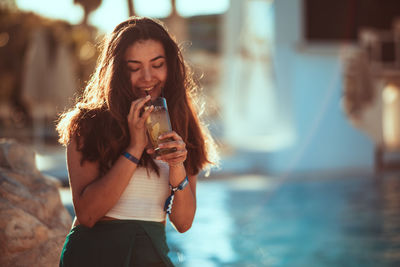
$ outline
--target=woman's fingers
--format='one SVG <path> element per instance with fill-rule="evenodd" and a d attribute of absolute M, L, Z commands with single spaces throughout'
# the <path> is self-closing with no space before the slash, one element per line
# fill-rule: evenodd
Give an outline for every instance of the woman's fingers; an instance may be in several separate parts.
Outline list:
<path fill-rule="evenodd" d="M 150 148 L 146 150 L 147 154 L 151 155 L 155 153 L 155 150 L 152 148 Z"/>
<path fill-rule="evenodd" d="M 160 143 L 158 147 L 161 149 L 176 148 L 178 150 L 184 150 L 186 146 L 186 145 L 183 141 L 179 140 L 180 141 L 171 141 L 163 143 Z"/>
<path fill-rule="evenodd" d="M 187 150 L 185 149 L 181 149 L 183 150 L 177 150 L 177 151 L 166 154 L 161 155 L 156 157 L 157 160 L 161 160 L 164 161 L 170 165 L 177 165 L 184 162 L 186 160 L 187 154 Z M 153 155 L 155 152 L 156 151 L 152 148 L 150 148 L 145 151 L 150 155 Z"/>
<path fill-rule="evenodd" d="M 129 112 L 127 117 L 128 119 L 129 122 L 133 117 L 133 113 L 135 105 L 136 100 L 135 102 L 134 100 L 131 104 Z"/>
<path fill-rule="evenodd" d="M 160 135 L 159 139 L 163 140 L 162 139 L 172 138 L 177 141 L 182 140 L 182 138 L 174 131 L 173 131 Z"/>
<path fill-rule="evenodd" d="M 134 116 L 135 118 L 139 118 L 140 112 L 140 111 L 147 102 L 151 99 L 150 95 L 145 96 L 147 97 L 141 98 L 135 101 L 136 103 L 135 102 L 134 112 L 133 110 Z"/>
<path fill-rule="evenodd" d="M 170 138 L 174 141 L 167 141 L 163 143 L 159 144 L 159 148 L 162 149 L 168 149 L 175 148 L 176 150 L 177 151 L 173 152 L 159 156 L 159 157 L 156 158 L 165 161 L 169 164 L 171 164 L 175 165 L 181 163 L 182 163 L 186 160 L 187 154 L 186 145 L 184 141 L 182 139 L 175 131 L 171 131 L 160 136 L 160 140 L 164 140 Z"/>
<path fill-rule="evenodd" d="M 141 127 L 145 125 L 144 124 L 146 120 L 149 116 L 152 111 L 154 110 L 154 106 L 152 105 L 146 109 L 145 108 L 145 112 L 144 112 L 139 120 L 139 123 Z"/>
<path fill-rule="evenodd" d="M 129 112 L 127 116 L 128 121 L 135 121 L 138 119 L 140 119 L 139 114 L 140 116 L 140 110 L 142 109 L 146 102 L 147 102 L 150 100 L 150 96 L 146 96 L 146 97 L 138 99 L 132 102 L 130 108 Z M 147 108 L 146 112 L 142 115 L 145 116 L 144 120 L 148 117 L 150 113 L 154 108 L 155 107 L 151 108 Z"/>
<path fill-rule="evenodd" d="M 183 150 L 177 150 L 177 151 L 166 154 L 159 156 L 160 159 L 165 160 L 172 160 L 178 158 L 183 158 L 187 156 L 187 150 L 185 149 Z"/>

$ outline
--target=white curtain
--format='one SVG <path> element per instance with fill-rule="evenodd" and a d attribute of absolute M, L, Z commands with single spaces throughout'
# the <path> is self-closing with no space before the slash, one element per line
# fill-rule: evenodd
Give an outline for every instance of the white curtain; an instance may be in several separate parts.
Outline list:
<path fill-rule="evenodd" d="M 241 18 L 242 23 L 234 25 L 227 23 L 228 31 L 238 31 L 238 44 L 226 42 L 231 48 L 231 53 L 225 53 L 225 60 L 226 68 L 223 93 L 221 97 L 224 129 L 224 136 L 227 143 L 237 148 L 243 148 L 251 150 L 266 151 L 278 149 L 287 144 L 291 138 L 291 133 L 287 129 L 284 119 L 279 113 L 277 91 L 273 60 L 273 31 L 274 23 L 273 2 L 265 0 L 246 0 L 237 13 L 241 12 L 240 16 L 236 15 L 237 19 Z M 237 1 L 232 1 L 230 5 L 236 5 Z"/>

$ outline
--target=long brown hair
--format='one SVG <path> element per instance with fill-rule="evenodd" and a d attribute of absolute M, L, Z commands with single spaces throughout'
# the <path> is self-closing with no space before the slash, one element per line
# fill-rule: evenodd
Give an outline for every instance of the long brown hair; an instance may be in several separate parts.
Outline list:
<path fill-rule="evenodd" d="M 81 96 L 74 107 L 60 116 L 57 127 L 60 138 L 59 142 L 66 146 L 72 137 L 77 139 L 77 148 L 82 154 L 81 164 L 85 161 L 99 161 L 100 171 L 103 175 L 114 163 L 129 143 L 129 132 L 126 118 L 132 101 L 138 98 L 131 86 L 123 59 L 126 49 L 137 41 L 144 40 L 152 40 L 159 41 L 163 46 L 165 50 L 168 73 L 167 78 L 163 92 L 168 104 L 172 127 L 182 138 L 188 151 L 187 159 L 184 164 L 188 175 L 196 175 L 201 170 L 213 163 L 216 153 L 215 144 L 207 129 L 199 120 L 195 101 L 197 85 L 193 80 L 193 76 L 183 59 L 180 49 L 160 21 L 141 17 L 133 17 L 116 26 L 110 36 L 104 40 L 101 55 L 98 61 L 96 70 Z M 139 165 L 152 168 L 159 174 L 158 167 L 150 156 L 144 151 Z"/>

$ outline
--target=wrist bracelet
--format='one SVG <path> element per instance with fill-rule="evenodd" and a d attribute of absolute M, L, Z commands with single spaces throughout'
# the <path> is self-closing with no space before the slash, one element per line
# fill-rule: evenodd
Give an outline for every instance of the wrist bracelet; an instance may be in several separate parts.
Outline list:
<path fill-rule="evenodd" d="M 164 211 L 168 214 L 170 214 L 172 210 L 172 208 L 174 197 L 175 192 L 179 190 L 183 190 L 189 183 L 188 176 L 186 176 L 182 182 L 176 187 L 172 187 L 171 183 L 170 185 L 171 193 L 169 197 L 167 199 L 164 206 Z"/>
<path fill-rule="evenodd" d="M 179 190 L 183 190 L 188 184 L 189 183 L 188 176 L 186 176 L 182 182 L 176 187 L 172 187 L 171 183 L 170 186 L 169 184 L 171 190 L 174 192 L 178 191 Z"/>
<path fill-rule="evenodd" d="M 139 164 L 139 159 L 138 159 L 129 153 L 128 152 L 124 152 L 123 155 L 125 157 L 129 160 L 137 165 Z"/>

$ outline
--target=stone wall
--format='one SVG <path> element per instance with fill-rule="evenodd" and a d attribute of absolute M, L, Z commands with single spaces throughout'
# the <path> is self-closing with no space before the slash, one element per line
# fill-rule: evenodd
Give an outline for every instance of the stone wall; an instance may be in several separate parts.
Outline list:
<path fill-rule="evenodd" d="M 13 140 L 7 139 L 0 139 L 0 266 L 57 266 L 63 243 L 72 223 L 71 217 L 61 202 L 58 189 L 60 185 L 55 181 L 44 176 L 37 170 L 35 162 L 35 154 L 33 150 Z"/>

